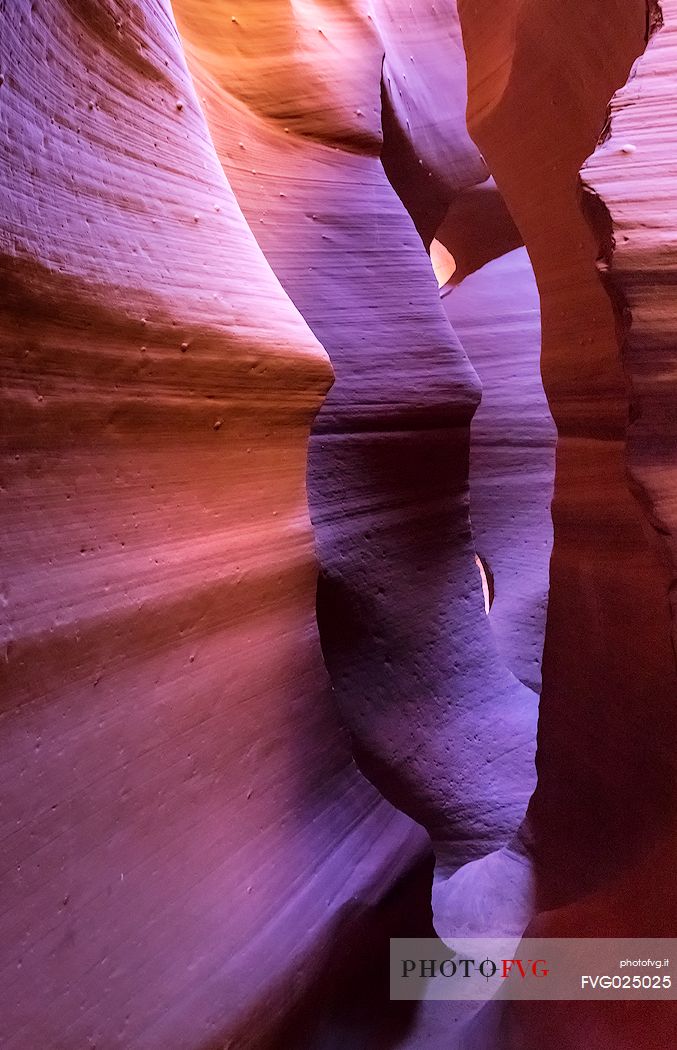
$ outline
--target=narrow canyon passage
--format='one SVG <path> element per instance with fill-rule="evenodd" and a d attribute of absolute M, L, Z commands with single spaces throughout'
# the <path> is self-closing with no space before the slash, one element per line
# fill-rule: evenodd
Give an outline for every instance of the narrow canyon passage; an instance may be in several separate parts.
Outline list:
<path fill-rule="evenodd" d="M 674 1046 L 675 1001 L 396 1001 L 389 987 L 389 943 L 400 936 L 450 946 L 455 937 L 670 938 L 677 935 L 675 563 L 677 403 L 672 290 L 677 229 L 674 70 L 677 0 L 600 0 L 595 6 L 547 0 L 231 0 L 14 0 L 0 6 L 0 161 L 3 366 L 0 795 L 4 895 L 0 911 L 0 1043 L 4 1050 L 651 1050 Z"/>
<path fill-rule="evenodd" d="M 540 372 L 541 326 L 538 290 L 525 247 L 506 252 L 457 283 L 454 278 L 441 290 L 445 310 L 482 382 L 482 401 L 472 421 L 469 481 L 471 518 L 476 549 L 492 575 L 490 623 L 501 656 L 514 675 L 535 693 L 541 692 L 541 667 L 546 617 L 552 537 L 551 504 L 554 480 L 556 431 L 544 392 Z"/>

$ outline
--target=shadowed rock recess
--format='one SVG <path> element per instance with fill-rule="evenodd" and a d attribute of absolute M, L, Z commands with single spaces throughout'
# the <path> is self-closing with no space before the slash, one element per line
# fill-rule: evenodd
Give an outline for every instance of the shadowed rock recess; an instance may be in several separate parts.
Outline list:
<path fill-rule="evenodd" d="M 1 543 L 0 835 L 2 839 L 0 1047 L 10 1050 L 664 1050 L 677 1046 L 675 1001 L 391 1002 L 388 945 L 392 937 L 527 934 L 551 937 L 677 937 L 677 377 L 674 292 L 677 281 L 677 2 L 522 0 L 35 0 L 0 0 Z"/>

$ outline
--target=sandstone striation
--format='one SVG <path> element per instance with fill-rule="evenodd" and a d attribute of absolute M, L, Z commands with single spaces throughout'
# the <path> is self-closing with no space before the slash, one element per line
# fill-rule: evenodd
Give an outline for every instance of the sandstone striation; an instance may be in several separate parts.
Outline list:
<path fill-rule="evenodd" d="M 2 11 L 2 146 L 3 536 L 2 818 L 3 822 L 2 1043 L 6 1050 L 65 1047 L 205 1047 L 247 1031 L 247 1045 L 260 1046 L 323 966 L 340 916 L 344 933 L 422 852 L 423 835 L 358 776 L 331 700 L 315 623 L 316 566 L 305 491 L 308 431 L 333 377 L 326 354 L 281 288 L 248 228 L 220 166 L 191 81 L 167 3 L 31 3 L 20 1 Z"/>

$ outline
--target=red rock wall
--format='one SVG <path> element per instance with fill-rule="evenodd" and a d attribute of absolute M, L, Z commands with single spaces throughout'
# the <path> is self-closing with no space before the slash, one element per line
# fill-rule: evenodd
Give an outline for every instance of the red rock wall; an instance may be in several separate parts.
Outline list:
<path fill-rule="evenodd" d="M 584 203 L 578 172 L 603 130 L 609 99 L 628 77 L 632 64 L 645 47 L 646 9 L 642 1 L 591 6 L 523 3 L 482 10 L 468 1 L 459 4 L 468 61 L 470 129 L 519 228 L 532 260 L 541 298 L 543 383 L 559 433 L 553 510 L 554 540 L 539 726 L 538 787 L 531 809 L 531 832 L 539 866 L 541 903 L 550 905 L 575 898 L 631 864 L 665 835 L 675 819 L 672 792 L 674 709 L 677 684 L 666 601 L 670 578 L 647 532 L 645 514 L 628 486 L 626 444 L 629 397 L 621 360 L 617 317 L 595 266 L 601 247 L 592 203 Z"/>
<path fill-rule="evenodd" d="M 675 12 L 666 5 L 667 28 L 656 34 L 623 87 L 634 60 L 641 55 L 656 14 L 654 5 L 608 3 L 592 6 L 516 3 L 488 13 L 469 1 L 459 4 L 469 62 L 470 129 L 518 226 L 533 261 L 541 298 L 544 384 L 558 428 L 554 531 L 537 760 L 539 782 L 521 840 L 535 860 L 533 892 L 541 909 L 526 933 L 559 937 L 670 936 L 677 927 L 673 878 L 675 858 L 675 717 L 674 610 L 671 624 L 669 599 L 674 597 L 674 449 L 670 362 L 671 208 L 673 165 L 668 128 L 673 123 L 671 76 Z M 601 1050 L 660 1050 L 674 1042 L 675 1004 L 642 1001 L 620 1004 L 605 1002 L 496 1004 L 483 1009 L 464 1031 L 463 1050 L 572 1050 L 593 1045 Z M 605 107 L 616 87 L 607 126 Z"/>

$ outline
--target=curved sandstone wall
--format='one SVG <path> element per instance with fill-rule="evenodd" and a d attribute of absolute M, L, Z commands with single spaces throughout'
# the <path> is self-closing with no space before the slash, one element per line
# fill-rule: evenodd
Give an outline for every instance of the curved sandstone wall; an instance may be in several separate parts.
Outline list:
<path fill-rule="evenodd" d="M 166 2 L 20 3 L 2 12 L 2 188 L 3 490 L 2 833 L 2 1043 L 6 1050 L 64 1047 L 204 1047 L 240 1034 L 238 1045 L 259 1046 L 312 980 L 341 921 L 344 929 L 381 897 L 424 848 L 423 835 L 358 776 L 330 696 L 315 623 L 316 566 L 305 491 L 308 432 L 333 376 L 326 354 L 282 289 L 247 227 L 214 151 Z"/>
<path fill-rule="evenodd" d="M 309 458 L 309 497 L 321 567 L 318 610 L 323 649 L 341 713 L 351 732 L 358 763 L 387 797 L 429 830 L 443 873 L 502 844 L 519 823 L 532 787 L 535 702 L 500 659 L 486 621 L 468 519 L 467 463 L 469 423 L 479 397 L 478 381 L 442 310 L 431 268 L 412 221 L 390 185 L 381 164 L 380 80 L 384 46 L 387 65 L 407 74 L 400 45 L 387 57 L 396 5 L 385 4 L 366 17 L 360 4 L 310 5 L 302 15 L 280 1 L 255 9 L 244 4 L 228 22 L 219 4 L 180 0 L 173 7 L 219 155 L 245 214 L 278 278 L 331 358 L 337 379 L 315 423 Z M 282 56 L 282 77 L 299 86 L 308 53 L 327 56 L 322 77 L 294 96 L 295 121 L 273 110 L 278 66 L 264 67 L 257 56 L 271 52 L 286 38 L 299 42 Z M 437 148 L 438 157 L 458 155 L 459 183 L 485 175 L 468 137 L 455 132 Z M 417 74 L 453 98 L 460 113 L 458 73 L 437 63 Z M 423 115 L 411 112 L 411 149 L 428 157 Z M 340 76 L 358 49 L 363 77 Z"/>

